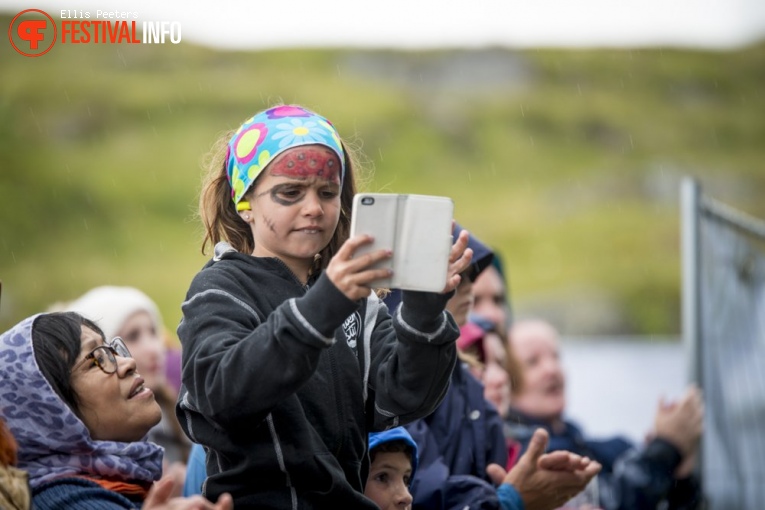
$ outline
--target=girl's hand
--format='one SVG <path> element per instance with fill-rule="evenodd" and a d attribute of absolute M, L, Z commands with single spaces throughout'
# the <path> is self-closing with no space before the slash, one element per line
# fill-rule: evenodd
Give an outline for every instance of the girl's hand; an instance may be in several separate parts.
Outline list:
<path fill-rule="evenodd" d="M 457 288 L 461 280 L 461 273 L 468 268 L 472 260 L 473 253 L 472 249 L 467 248 L 469 237 L 468 231 L 462 230 L 458 238 L 454 243 L 451 250 L 449 260 L 449 265 L 446 285 L 441 293 L 447 293 L 452 291 Z"/>
<path fill-rule="evenodd" d="M 392 256 L 392 251 L 382 249 L 355 257 L 354 254 L 359 247 L 372 242 L 373 238 L 368 235 L 358 235 L 347 240 L 332 258 L 327 266 L 326 273 L 331 282 L 349 299 L 354 301 L 368 297 L 373 289 L 370 285 L 372 281 L 388 278 L 392 275 L 392 270 L 388 269 L 370 268 L 375 264 Z"/>

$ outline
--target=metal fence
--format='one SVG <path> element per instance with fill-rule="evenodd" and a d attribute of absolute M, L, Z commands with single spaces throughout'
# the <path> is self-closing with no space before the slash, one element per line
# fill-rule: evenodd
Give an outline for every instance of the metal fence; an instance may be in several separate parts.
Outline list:
<path fill-rule="evenodd" d="M 683 337 L 688 354 L 690 379 L 702 387 L 705 398 L 705 428 L 701 451 L 700 474 L 707 507 L 711 510 L 750 510 L 765 506 L 765 223 L 704 195 L 698 183 L 688 178 L 682 184 L 681 197 L 682 217 Z"/>

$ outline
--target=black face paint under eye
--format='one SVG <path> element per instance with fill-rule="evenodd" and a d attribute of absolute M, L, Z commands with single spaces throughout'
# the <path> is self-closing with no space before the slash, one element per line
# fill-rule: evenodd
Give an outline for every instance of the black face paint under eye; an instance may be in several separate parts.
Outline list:
<path fill-rule="evenodd" d="M 295 199 L 285 199 L 279 195 L 286 190 L 295 190 L 294 186 L 290 184 L 283 184 L 281 185 L 276 185 L 269 190 L 260 194 L 255 198 L 268 194 L 270 194 L 271 199 L 276 203 L 285 206 L 287 206 L 295 204 L 302 200 L 304 196 L 304 192 L 299 192 Z"/>

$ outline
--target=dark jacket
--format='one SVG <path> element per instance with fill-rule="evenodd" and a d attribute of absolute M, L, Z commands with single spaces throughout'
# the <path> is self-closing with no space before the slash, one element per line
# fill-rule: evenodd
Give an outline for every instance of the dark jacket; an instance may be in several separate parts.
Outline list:
<path fill-rule="evenodd" d="M 604 440 L 585 439 L 582 432 L 574 423 L 565 421 L 562 430 L 554 430 L 550 423 L 532 418 L 515 409 L 511 409 L 505 421 L 506 433 L 522 444 L 522 452 L 526 450 L 534 430 L 539 427 L 545 428 L 550 436 L 548 451 L 565 450 L 596 460 L 603 466 L 598 476 L 598 489 L 601 506 L 606 510 L 654 510 L 665 501 L 668 509 L 688 509 L 697 508 L 700 502 L 700 488 L 694 477 L 676 481 L 672 474 L 682 460 L 680 452 L 671 443 L 659 438 L 653 439 L 641 449 L 636 449 L 633 444 L 621 437 Z"/>
<path fill-rule="evenodd" d="M 434 413 L 405 426 L 419 446 L 419 468 L 412 482 L 413 508 L 431 510 L 452 509 L 499 509 L 499 501 L 495 489 L 485 470 L 489 464 L 496 463 L 504 467 L 507 462 L 508 451 L 502 428 L 502 421 L 493 405 L 484 399 L 483 386 L 472 376 L 464 365 L 460 364 L 454 370 L 449 389 L 443 401 Z"/>
<path fill-rule="evenodd" d="M 195 277 L 182 307 L 183 317 L 178 332 L 183 347 L 182 384 L 176 413 L 189 438 L 207 447 L 207 479 L 202 492 L 213 501 L 224 491 L 232 494 L 236 508 L 376 508 L 362 493 L 368 469 L 367 433 L 405 423 L 431 413 L 443 396 L 456 358 L 455 344 L 459 331 L 450 316 L 443 311 L 448 295 L 406 292 L 403 303 L 392 319 L 383 303 L 375 295 L 356 303 L 346 298 L 323 273 L 304 287 L 283 262 L 275 258 L 260 258 L 229 251 L 210 263 Z"/>

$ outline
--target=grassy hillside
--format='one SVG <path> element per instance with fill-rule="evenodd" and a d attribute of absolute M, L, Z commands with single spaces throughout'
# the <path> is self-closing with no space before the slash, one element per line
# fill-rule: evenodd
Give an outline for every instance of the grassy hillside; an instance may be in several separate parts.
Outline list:
<path fill-rule="evenodd" d="M 8 44 L 0 45 L 0 276 L 3 282 L 0 329 L 59 300 L 73 299 L 92 286 L 109 283 L 139 286 L 157 300 L 171 329 L 180 319 L 179 307 L 191 278 L 206 259 L 199 251 L 201 237 L 195 214 L 203 157 L 217 136 L 260 109 L 280 101 L 301 103 L 326 115 L 366 155 L 367 190 L 451 195 L 455 199 L 457 220 L 504 254 L 516 309 L 544 312 L 556 317 L 567 332 L 676 333 L 679 329 L 679 238 L 677 185 L 681 175 L 697 175 L 707 192 L 750 213 L 765 217 L 765 115 L 765 45 L 730 53 L 655 50 L 412 52 L 309 51 L 221 52 L 185 44 L 174 46 L 58 46 L 41 58 L 22 58 Z"/>

